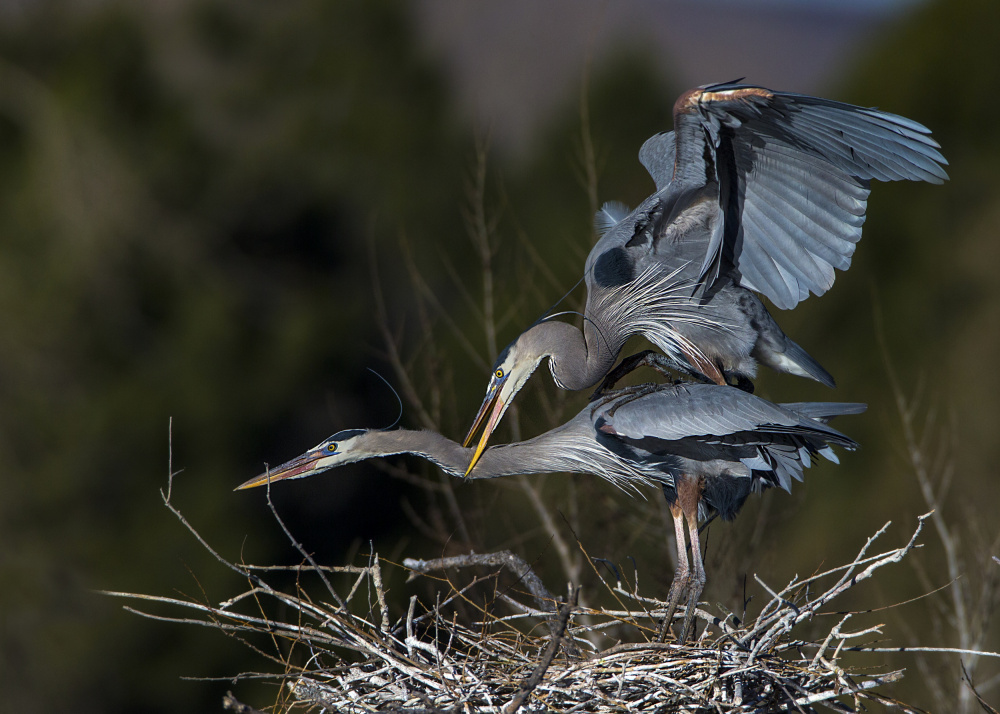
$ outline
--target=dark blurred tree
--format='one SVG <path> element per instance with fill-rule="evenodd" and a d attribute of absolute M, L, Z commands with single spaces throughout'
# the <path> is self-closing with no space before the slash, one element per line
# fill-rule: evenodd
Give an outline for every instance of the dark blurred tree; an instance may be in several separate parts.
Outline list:
<path fill-rule="evenodd" d="M 175 499 L 217 545 L 235 554 L 247 533 L 247 558 L 268 557 L 261 537 L 275 527 L 258 500 L 236 498 L 229 489 L 268 460 L 293 454 L 335 424 L 387 423 L 394 417 L 394 400 L 361 367 L 372 362 L 371 292 L 366 270 L 366 239 L 394 240 L 402 225 L 420 243 L 460 234 L 461 146 L 440 73 L 416 50 L 402 2 L 280 3 L 208 1 L 148 5 L 44 3 L 9 18 L 0 32 L 0 237 L 0 287 L 1 455 L 7 475 L 0 511 L 4 589 L 0 686 L 6 708 L 54 711 L 176 711 L 218 706 L 224 685 L 205 687 L 177 682 L 180 675 L 231 675 L 241 671 L 231 645 L 210 636 L 193 645 L 178 631 L 123 618 L 116 605 L 88 593 L 89 588 L 189 589 L 211 600 L 220 574 L 157 502 L 167 474 L 167 417 L 174 416 L 174 467 L 189 467 L 175 486 Z M 348 479 L 338 482 L 338 499 L 328 499 L 320 546 L 338 553 L 353 540 L 382 533 L 398 511 L 395 485 Z M 358 497 L 377 504 L 367 513 L 344 507 Z M 311 508 L 289 497 L 287 513 Z M 406 296 L 390 282 L 397 303 Z"/>
<path fill-rule="evenodd" d="M 498 346 L 510 341 L 578 280 L 590 245 L 594 205 L 613 198 L 636 204 L 653 186 L 635 157 L 647 136 L 667 129 L 676 92 L 641 52 L 627 51 L 594 65 L 583 89 L 573 86 L 521 165 L 491 154 L 479 192 L 473 144 L 455 118 L 441 74 L 415 45 L 403 2 L 283 2 L 193 1 L 152 5 L 44 3 L 8 17 L 0 32 L 0 304 L 0 453 L 8 474 L 0 507 L 2 598 L 0 681 L 10 708 L 81 711 L 214 709 L 227 685 L 178 683 L 179 675 L 228 676 L 263 665 L 215 633 L 192 633 L 127 617 L 87 588 L 193 592 L 218 601 L 225 577 L 158 503 L 167 468 L 167 418 L 174 416 L 175 500 L 215 547 L 255 562 L 290 558 L 259 495 L 228 492 L 265 462 L 292 456 L 337 428 L 389 424 L 396 402 L 363 367 L 383 364 L 365 243 L 374 238 L 392 332 L 402 336 L 407 365 L 449 437 L 460 437 L 481 395 L 491 354 L 475 301 L 481 288 L 472 241 L 480 202 L 491 231 Z M 988 1 L 958 0 L 927 5 L 881 39 L 837 98 L 908 115 L 931 126 L 952 163 L 946 186 L 876 184 L 854 268 L 826 295 L 777 318 L 839 378 L 837 394 L 800 380 L 762 375 L 760 391 L 774 399 L 856 399 L 872 402 L 871 414 L 843 426 L 865 446 L 846 469 L 826 469 L 787 497 L 753 569 L 774 578 L 816 565 L 817 547 L 836 561 L 883 521 L 919 512 L 919 497 L 897 453 L 894 408 L 877 352 L 870 294 L 876 286 L 890 351 L 908 383 L 921 370 L 955 408 L 963 431 L 963 493 L 993 494 L 987 478 L 997 444 L 997 382 L 985 373 L 1000 349 L 997 283 L 997 138 L 984 123 L 995 103 L 997 9 Z M 353 540 L 392 548 L 416 532 L 399 509 L 401 486 L 367 466 L 287 485 L 273 495 L 307 547 L 335 563 Z M 636 502 L 594 479 L 553 477 L 545 493 L 564 533 L 616 560 L 636 553 L 647 569 L 660 561 L 663 532 L 653 516 L 660 501 Z M 475 484 L 459 489 L 476 548 L 516 547 L 534 563 L 552 558 L 552 538 L 524 508 L 515 484 Z M 538 433 L 577 408 L 585 395 L 565 395 L 542 369 L 519 399 L 521 420 L 507 419 L 497 438 Z M 735 526 L 713 525 L 712 556 L 754 529 L 761 501 L 755 499 Z M 745 566 L 709 579 L 723 588 L 741 585 Z M 413 540 L 406 555 L 438 555 L 443 546 Z M 439 304 L 436 308 L 412 278 L 417 271 Z M 580 308 L 579 287 L 563 308 Z"/>
<path fill-rule="evenodd" d="M 991 125 L 1000 108 L 1000 4 L 986 0 L 941 0 L 924 4 L 875 36 L 870 49 L 860 54 L 835 96 L 845 101 L 882 108 L 926 123 L 942 146 L 951 180 L 941 186 L 914 183 L 874 184 L 864 234 L 850 271 L 840 275 L 829 295 L 808 301 L 782 321 L 838 377 L 838 398 L 869 401 L 869 414 L 852 422 L 849 432 L 863 444 L 850 469 L 837 470 L 836 487 L 810 482 L 807 506 L 784 527 L 789 537 L 808 523 L 814 536 L 798 540 L 796 550 L 804 554 L 835 541 L 846 526 L 870 528 L 892 518 L 902 533 L 910 517 L 928 509 L 908 466 L 899 417 L 878 342 L 880 332 L 906 398 L 917 402 L 917 427 L 931 414 L 925 458 L 944 445 L 946 459 L 928 465 L 935 480 L 955 469 L 941 512 L 961 539 L 962 583 L 974 599 L 987 596 L 997 541 L 995 472 L 1000 450 L 1000 384 L 991 371 L 1000 358 L 1000 240 L 1000 136 Z M 939 646 L 958 646 L 961 624 L 950 611 L 950 590 L 902 609 L 893 623 L 913 639 Z M 882 583 L 886 600 L 902 599 L 950 581 L 940 541 L 930 532 L 920 565 L 927 577 L 906 570 L 895 583 Z M 938 705 L 956 711 L 960 708 L 950 697 L 964 687 L 958 659 L 942 657 L 915 667 L 946 682 L 948 691 L 933 691 Z M 931 676 L 908 678 L 903 686 L 919 692 L 908 700 L 930 706 Z M 765 387 L 783 398 L 794 398 L 792 382 L 767 379 Z M 1000 630 L 995 619 L 985 622 L 988 648 L 998 649 Z M 974 681 L 988 681 L 997 668 L 982 659 Z M 892 665 L 914 667 L 913 661 L 899 658 Z M 995 703 L 995 689 L 982 692 Z"/>
<path fill-rule="evenodd" d="M 991 118 L 1000 114 L 1000 97 L 992 89 L 1000 85 L 1000 5 L 986 0 L 931 3 L 919 9 L 863 61 L 866 69 L 857 70 L 848 85 L 852 98 L 860 103 L 881 105 L 908 116 L 914 116 L 932 128 L 949 162 L 950 181 L 943 186 L 888 186 L 874 206 L 867 227 L 877 238 L 859 249 L 860 266 L 877 291 L 888 319 L 885 326 L 893 357 L 904 374 L 925 373 L 936 391 L 959 409 L 963 471 L 985 475 L 994 469 L 1000 453 L 1000 389 L 989 368 L 1000 358 L 1000 329 L 997 322 L 1000 288 L 995 269 L 1000 263 L 998 206 L 1000 202 L 1000 135 L 991 128 Z M 965 480 L 968 494 L 995 494 L 994 485 L 978 477 Z M 837 308 L 850 311 L 857 302 Z"/>
<path fill-rule="evenodd" d="M 993 487 L 985 478 L 997 460 L 998 388 L 988 371 L 1000 352 L 996 315 L 1000 294 L 993 270 L 1000 256 L 996 235 L 1000 179 L 994 169 L 1000 159 L 1000 138 L 988 126 L 1000 100 L 991 90 L 1000 72 L 1000 46 L 995 40 L 1000 10 L 996 3 L 974 0 L 928 3 L 880 34 L 870 50 L 860 55 L 836 98 L 876 107 L 917 119 L 931 128 L 949 162 L 950 181 L 942 185 L 874 182 L 864 234 L 849 272 L 839 274 L 834 289 L 820 299 L 812 298 L 794 312 L 778 318 L 834 372 L 844 398 L 864 398 L 872 407 L 858 435 L 864 446 L 859 462 L 838 499 L 838 506 L 871 523 L 883 520 L 884 503 L 903 501 L 912 510 L 920 509 L 920 495 L 886 473 L 899 472 L 898 452 L 889 442 L 898 434 L 896 413 L 877 341 L 874 313 L 882 313 L 881 326 L 893 364 L 911 395 L 923 381 L 927 397 L 945 413 L 954 410 L 961 439 L 960 468 L 966 497 L 992 495 Z M 767 379 L 765 387 L 784 398 L 792 398 L 793 382 Z"/>

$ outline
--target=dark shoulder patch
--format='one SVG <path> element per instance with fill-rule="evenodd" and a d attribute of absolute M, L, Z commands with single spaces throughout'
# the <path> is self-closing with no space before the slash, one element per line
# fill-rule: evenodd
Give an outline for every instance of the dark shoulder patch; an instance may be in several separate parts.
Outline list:
<path fill-rule="evenodd" d="M 599 432 L 610 435 L 616 436 L 617 434 L 616 430 L 607 422 L 604 416 L 600 416 L 594 423 L 595 429 Z"/>
<path fill-rule="evenodd" d="M 601 287 L 616 287 L 630 282 L 634 276 L 633 266 L 625 250 L 619 246 L 605 252 L 595 261 L 593 272 L 594 281 Z"/>

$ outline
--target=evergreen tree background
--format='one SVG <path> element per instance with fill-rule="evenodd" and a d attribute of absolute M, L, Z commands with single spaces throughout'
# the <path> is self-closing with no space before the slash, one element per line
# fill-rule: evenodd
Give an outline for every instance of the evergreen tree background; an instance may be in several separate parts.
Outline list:
<path fill-rule="evenodd" d="M 216 633 L 138 620 L 92 590 L 101 588 L 224 598 L 227 578 L 161 505 L 159 490 L 167 481 L 170 416 L 176 503 L 216 549 L 257 563 L 295 560 L 259 495 L 230 493 L 234 484 L 346 427 L 388 425 L 396 416 L 395 400 L 365 366 L 390 374 L 375 321 L 369 249 L 372 244 L 392 328 L 399 331 L 421 390 L 448 385 L 434 412 L 446 435 L 460 438 L 478 405 L 491 359 L 479 319 L 452 275 L 476 292 L 477 252 L 467 237 L 478 133 L 459 118 L 441 68 L 417 46 L 405 2 L 239 2 L 192 0 L 158 4 L 40 2 L 5 11 L 0 26 L 0 461 L 5 465 L 0 503 L 0 708 L 15 711 L 213 711 L 229 683 L 179 681 L 180 676 L 225 677 L 263 666 L 256 656 Z M 749 569 L 777 582 L 847 556 L 889 518 L 905 533 L 924 505 L 901 450 L 900 428 L 878 345 L 874 314 L 880 310 L 886 346 L 908 395 L 919 388 L 956 435 L 948 515 L 986 543 L 995 542 L 1000 386 L 991 369 L 1000 354 L 1000 177 L 1000 139 L 990 124 L 1000 112 L 1000 6 L 989 0 L 935 0 L 886 28 L 830 95 L 926 122 L 943 146 L 952 179 L 946 186 L 876 184 L 855 264 L 827 295 L 777 319 L 839 379 L 836 394 L 801 380 L 762 374 L 758 391 L 775 400 L 839 399 L 869 401 L 870 413 L 840 426 L 864 445 L 838 468 L 816 469 L 795 492 L 752 501 L 736 524 L 713 526 L 712 548 L 745 538 L 765 516 L 769 527 Z M 496 221 L 498 344 L 502 347 L 576 282 L 591 242 L 591 212 L 577 84 L 517 162 L 494 151 L 486 168 L 485 212 Z M 420 504 L 421 494 L 368 465 L 274 489 L 275 503 L 305 545 L 326 562 L 341 562 L 361 548 L 416 557 L 440 555 L 442 546 L 420 537 L 401 504 Z M 634 157 L 644 138 L 667 127 L 678 85 L 635 48 L 606 57 L 591 68 L 586 106 L 597 172 L 596 199 L 638 203 L 653 186 Z M 556 500 L 572 488 L 588 494 L 580 537 L 591 552 L 619 561 L 635 553 L 653 582 L 669 583 L 656 504 L 634 501 L 593 479 L 554 477 L 548 490 Z M 497 483 L 458 488 L 471 528 L 466 548 L 516 547 L 532 562 L 551 559 L 550 537 L 537 529 L 518 538 L 511 490 Z M 520 399 L 520 418 L 501 428 L 497 439 L 537 433 L 554 407 L 573 414 L 582 396 L 558 394 L 543 370 Z M 473 355 L 432 315 L 436 338 L 453 359 L 431 363 L 409 263 L 473 345 Z M 883 616 L 924 644 L 951 645 L 949 633 L 931 630 L 934 599 Z M 856 607 L 888 604 L 924 593 L 924 580 L 905 568 Z M 735 606 L 744 572 L 709 572 L 710 595 Z M 947 584 L 939 550 L 931 544 L 920 557 L 930 584 Z M 917 676 L 908 676 L 896 695 L 931 704 Z M 274 694 L 248 683 L 240 696 L 262 707 Z M 539 252 L 549 272 L 525 257 L 524 239 Z M 956 658 L 938 664 L 961 676 Z M 420 426 L 408 411 L 402 424 Z"/>

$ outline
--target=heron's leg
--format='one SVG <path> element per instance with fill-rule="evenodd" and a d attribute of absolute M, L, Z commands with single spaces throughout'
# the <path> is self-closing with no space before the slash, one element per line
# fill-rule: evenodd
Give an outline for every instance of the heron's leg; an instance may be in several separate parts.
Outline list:
<path fill-rule="evenodd" d="M 700 547 L 699 531 L 697 520 L 697 505 L 692 512 L 685 512 L 691 543 L 692 575 L 690 579 L 688 597 L 680 643 L 686 641 L 687 637 L 694 634 L 694 614 L 700 597 L 704 589 L 706 579 Z"/>
<path fill-rule="evenodd" d="M 685 584 L 686 600 L 686 608 L 679 643 L 683 644 L 691 633 L 695 609 L 699 598 L 704 587 L 705 577 L 701 558 L 700 543 L 697 525 L 698 509 L 704 486 L 704 477 L 682 474 L 675 478 L 676 506 L 687 523 L 690 540 L 692 564 L 692 573 Z"/>
<path fill-rule="evenodd" d="M 690 574 L 684 525 L 684 515 L 678 503 L 668 504 L 674 522 L 677 554 L 677 563 L 672 584 L 669 591 L 667 602 L 667 609 L 656 641 L 664 641 L 682 593 L 688 591 L 688 582 Z"/>
<path fill-rule="evenodd" d="M 651 350 L 645 350 L 623 359 L 614 369 L 610 371 L 601 384 L 589 398 L 593 400 L 605 394 L 619 381 L 625 376 L 640 367 L 646 366 L 655 370 L 665 377 L 673 378 L 675 374 L 681 373 L 711 382 L 698 372 L 687 365 L 672 358 Z"/>

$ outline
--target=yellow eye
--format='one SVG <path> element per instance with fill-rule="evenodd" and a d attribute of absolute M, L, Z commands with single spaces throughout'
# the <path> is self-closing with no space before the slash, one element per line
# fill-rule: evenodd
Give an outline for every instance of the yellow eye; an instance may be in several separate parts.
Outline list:
<path fill-rule="evenodd" d="M 337 449 L 338 444 L 336 442 L 332 442 L 327 445 L 327 450 L 332 453 L 335 453 Z"/>
<path fill-rule="evenodd" d="M 495 377 L 498 379 L 502 379 L 504 375 L 504 373 L 502 369 L 497 369 L 495 373 Z"/>

